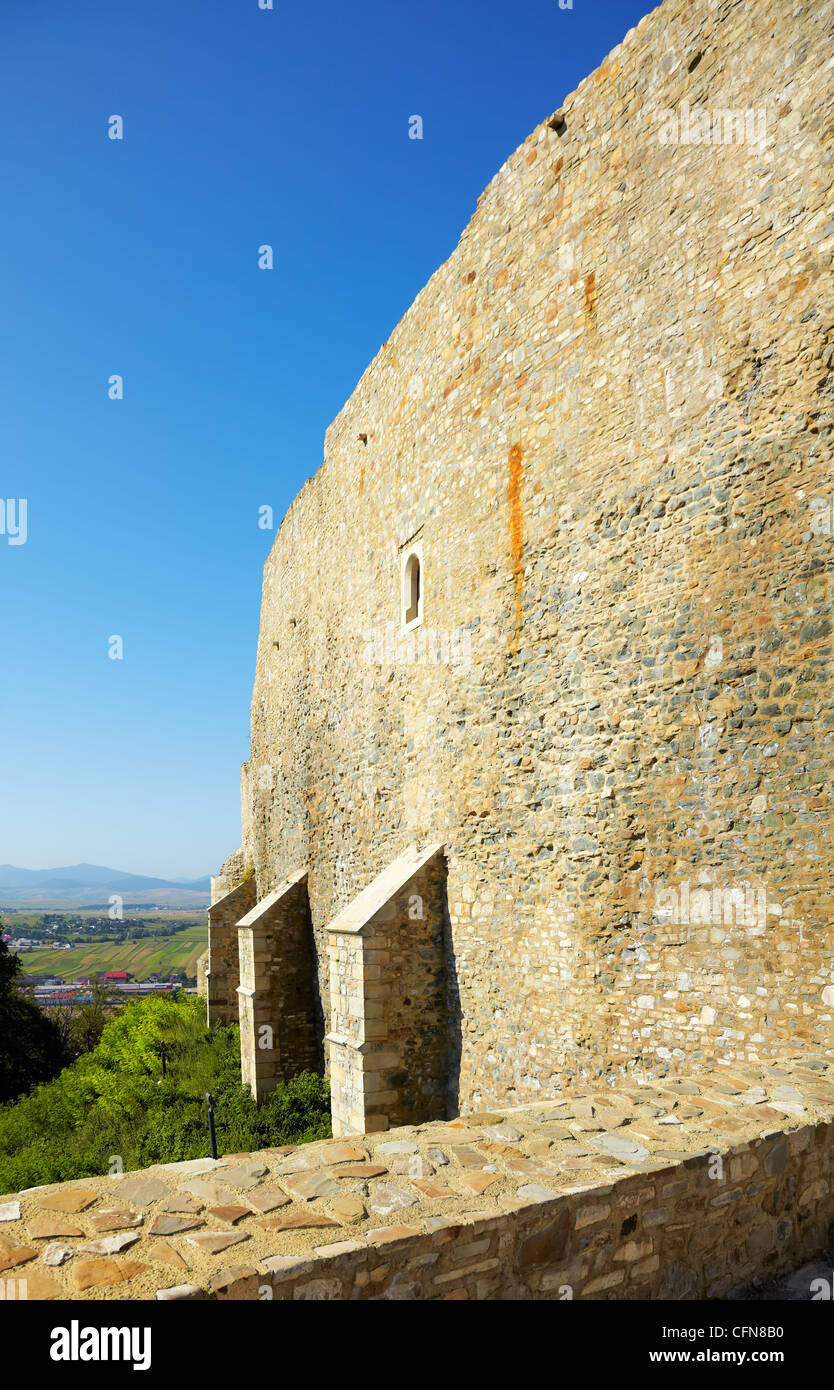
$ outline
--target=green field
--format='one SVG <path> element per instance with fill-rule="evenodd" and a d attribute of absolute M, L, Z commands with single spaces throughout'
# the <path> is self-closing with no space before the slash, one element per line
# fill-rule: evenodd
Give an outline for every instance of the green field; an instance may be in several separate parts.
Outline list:
<path fill-rule="evenodd" d="M 131 942 L 82 945 L 69 950 L 32 949 L 19 951 L 24 973 L 37 975 L 56 974 L 67 980 L 115 969 L 126 970 L 140 980 L 155 972 L 164 974 L 179 968 L 192 977 L 196 975 L 196 960 L 207 949 L 207 930 L 205 924 L 195 924 L 165 938 L 146 938 Z"/>
<path fill-rule="evenodd" d="M 0 920 L 17 934 L 25 934 L 26 930 L 38 925 L 45 915 L 53 918 L 102 920 L 107 918 L 107 908 L 92 909 L 83 907 L 69 909 L 51 908 L 41 908 L 34 910 L 21 910 L 0 906 Z M 137 920 L 148 922 L 180 922 L 184 926 L 206 923 L 206 910 L 193 911 L 173 908 L 148 910 L 136 908 L 124 910 L 123 920 L 126 925 Z"/>

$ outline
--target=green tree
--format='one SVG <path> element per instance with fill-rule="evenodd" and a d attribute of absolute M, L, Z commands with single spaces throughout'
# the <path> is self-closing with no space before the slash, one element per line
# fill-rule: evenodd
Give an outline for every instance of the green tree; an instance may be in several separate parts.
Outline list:
<path fill-rule="evenodd" d="M 328 1081 L 314 1073 L 301 1073 L 279 1086 L 258 1106 L 240 1081 L 240 1042 L 237 1024 L 206 1027 L 204 1000 L 182 995 L 153 995 L 126 1005 L 104 1028 L 97 1046 L 64 1069 L 56 1078 L 12 1104 L 0 1105 L 0 1192 L 107 1172 L 113 1155 L 119 1155 L 125 1170 L 208 1155 L 205 1092 L 214 1096 L 218 1148 L 224 1154 L 330 1137 Z M 159 1054 L 162 1041 L 167 1049 L 167 1076 L 162 1080 Z"/>
<path fill-rule="evenodd" d="M 115 1004 L 113 998 L 101 981 L 96 980 L 91 983 L 90 991 L 93 997 L 90 1001 L 74 1010 L 69 1029 L 69 1048 L 73 1058 L 93 1049 L 98 1045 L 105 1026 L 115 1013 Z"/>
<path fill-rule="evenodd" d="M 21 964 L 18 956 L 10 952 L 5 942 L 0 939 L 0 1103 L 15 1099 L 40 1082 L 48 1081 L 55 1077 L 69 1061 L 70 1057 L 60 1031 L 49 1017 L 33 1002 L 18 993 L 17 982 L 21 972 Z"/>

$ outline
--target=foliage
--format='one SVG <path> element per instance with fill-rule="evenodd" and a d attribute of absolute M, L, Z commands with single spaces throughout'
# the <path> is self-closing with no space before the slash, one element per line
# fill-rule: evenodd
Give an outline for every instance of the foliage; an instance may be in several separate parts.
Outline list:
<path fill-rule="evenodd" d="M 197 996 L 152 995 L 132 1003 L 104 1026 L 98 1045 L 61 1072 L 59 1076 L 16 1103 L 0 1107 L 0 1192 L 113 1171 L 117 1157 L 123 1171 L 209 1155 L 205 1092 L 213 1095 L 218 1152 L 240 1152 L 330 1136 L 329 1089 L 323 1077 L 303 1072 L 275 1090 L 259 1107 L 240 1081 L 239 1029 L 234 1025 L 205 1028 L 205 1004 Z M 161 1081 L 160 1043 L 166 1044 L 167 1077 Z"/>
<path fill-rule="evenodd" d="M 61 1035 L 67 1053 L 66 1064 L 96 1047 L 100 1040 L 104 1028 L 118 1006 L 118 1002 L 107 988 L 99 980 L 90 985 L 90 1001 L 80 1006 L 73 1004 L 51 1005 L 49 1016 L 54 1022 Z"/>
<path fill-rule="evenodd" d="M 33 1002 L 17 993 L 16 985 L 21 970 L 19 958 L 10 952 L 5 942 L 0 939 L 0 1102 L 7 1102 L 21 1095 L 36 1083 L 54 1077 L 69 1060 L 70 1056 L 60 1032 L 51 1019 Z"/>

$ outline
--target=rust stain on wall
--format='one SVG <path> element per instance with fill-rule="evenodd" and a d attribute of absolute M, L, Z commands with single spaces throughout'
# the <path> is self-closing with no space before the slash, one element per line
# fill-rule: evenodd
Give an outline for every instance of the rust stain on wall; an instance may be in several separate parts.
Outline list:
<path fill-rule="evenodd" d="M 593 325 L 596 320 L 596 299 L 595 272 L 591 272 L 585 278 L 584 284 L 585 296 L 585 309 L 589 324 Z"/>
<path fill-rule="evenodd" d="M 509 478 L 508 482 L 509 522 L 513 578 L 515 591 L 515 639 L 519 636 L 522 622 L 523 560 L 523 516 L 521 503 L 522 451 L 520 445 L 516 444 L 511 447 L 509 454 Z"/>

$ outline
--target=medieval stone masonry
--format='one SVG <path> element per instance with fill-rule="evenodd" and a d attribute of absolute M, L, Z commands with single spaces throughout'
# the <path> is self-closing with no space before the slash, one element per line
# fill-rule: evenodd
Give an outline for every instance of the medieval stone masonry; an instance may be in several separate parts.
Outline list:
<path fill-rule="evenodd" d="M 288 509 L 265 567 L 250 756 L 242 775 L 243 843 L 215 877 L 200 982 L 209 1022 L 241 1020 L 242 1077 L 258 1099 L 301 1068 L 329 1070 L 334 1138 L 8 1194 L 0 1200 L 0 1270 L 13 1297 L 301 1300 L 718 1299 L 830 1249 L 834 1224 L 834 951 L 831 940 L 834 479 L 831 456 L 834 10 L 827 1 L 666 0 L 523 142 L 483 194 L 457 249 L 418 296 L 327 433 L 324 462 Z"/>
<path fill-rule="evenodd" d="M 459 244 L 386 341 L 326 436 L 324 462 L 288 509 L 265 567 L 249 758 L 242 775 L 243 843 L 216 880 L 208 962 L 209 1016 L 244 1020 L 244 1077 L 257 1095 L 319 1050 L 331 1072 L 335 1133 L 355 1133 L 548 1099 L 579 1083 L 656 1080 L 702 1068 L 768 1065 L 789 1052 L 832 1048 L 834 957 L 831 939 L 832 577 L 832 100 L 834 12 L 824 0 L 776 6 L 766 0 L 665 0 L 510 156 L 483 194 Z"/>

